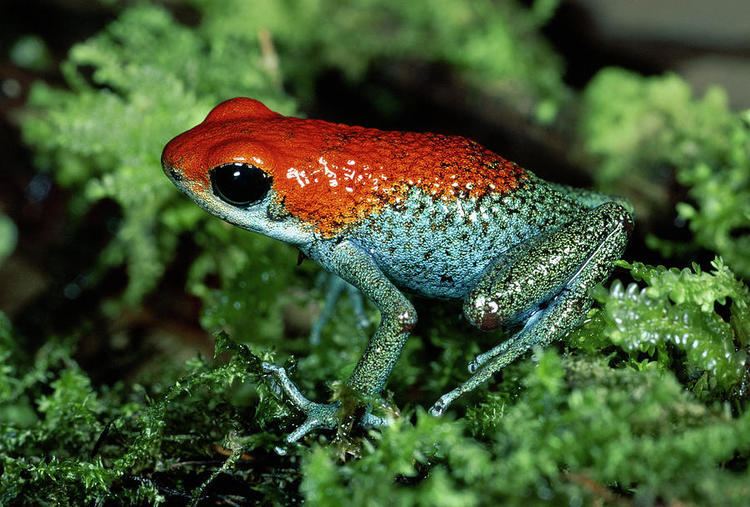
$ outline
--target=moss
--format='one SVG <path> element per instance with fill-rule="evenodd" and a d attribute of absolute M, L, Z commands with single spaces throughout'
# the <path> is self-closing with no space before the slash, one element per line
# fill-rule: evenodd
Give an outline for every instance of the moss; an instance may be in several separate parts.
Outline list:
<path fill-rule="evenodd" d="M 17 239 L 17 230 L 14 223 L 9 218 L 3 214 L 0 214 L 0 264 L 12 253 L 15 247 Z"/>
<path fill-rule="evenodd" d="M 216 102 L 231 96 L 253 95 L 279 111 L 293 113 L 293 101 L 285 96 L 261 62 L 262 56 L 256 40 L 234 41 L 223 31 L 216 33 L 189 29 L 175 22 L 165 10 L 154 7 L 137 7 L 128 10 L 104 32 L 73 48 L 63 68 L 70 90 L 58 90 L 39 83 L 33 88 L 23 130 L 26 141 L 35 147 L 39 166 L 52 172 L 57 182 L 76 191 L 75 209 L 80 210 L 99 200 L 112 199 L 119 204 L 123 215 L 115 238 L 101 255 L 102 268 L 126 264 L 130 282 L 122 300 L 133 305 L 155 287 L 174 254 L 179 233 L 200 228 L 197 224 L 204 221 L 204 214 L 170 187 L 159 170 L 161 149 L 170 138 L 196 124 Z M 89 80 L 87 69 L 94 69 Z"/>
<path fill-rule="evenodd" d="M 529 9 L 514 1 L 495 3 L 484 1 L 446 3 L 435 9 L 425 9 L 421 5 L 393 0 L 374 0 L 322 1 L 294 0 L 283 2 L 267 0 L 248 3 L 241 0 L 190 0 L 205 13 L 207 30 L 234 33 L 253 40 L 260 34 L 269 34 L 281 53 L 280 67 L 301 95 L 309 95 L 316 75 L 324 68 L 337 68 L 352 80 L 361 79 L 371 64 L 388 59 L 442 63 L 458 70 L 465 79 L 488 84 L 510 103 L 522 102 L 541 119 L 551 120 L 568 92 L 562 82 L 562 62 L 538 32 L 556 10 L 557 0 L 536 0 Z"/>
<path fill-rule="evenodd" d="M 403 420 L 379 433 L 373 433 L 359 459 L 342 462 L 334 446 L 315 447 L 304 457 L 302 491 L 308 501 L 330 505 L 430 504 L 447 505 L 523 505 L 544 501 L 555 503 L 625 502 L 631 500 L 643 505 L 689 499 L 702 504 L 742 504 L 747 475 L 715 466 L 749 450 L 747 415 L 735 420 L 720 409 L 708 409 L 684 390 L 671 374 L 652 369 L 640 371 L 631 368 L 613 369 L 600 359 L 562 358 L 554 351 L 537 352 L 536 362 L 521 365 L 523 392 L 512 395 L 503 389 L 468 411 L 466 422 L 438 420 L 419 412 L 414 423 Z M 718 498 L 719 488 L 728 488 Z"/>
<path fill-rule="evenodd" d="M 632 361 L 638 364 L 638 368 L 649 368 L 643 361 L 647 358 L 655 360 L 659 367 L 673 369 L 700 396 L 725 398 L 747 381 L 746 360 L 748 341 L 747 317 L 750 294 L 746 286 L 718 258 L 713 262 L 714 272 L 704 272 L 695 264 L 693 270 L 647 266 L 641 263 L 624 264 L 636 280 L 645 282 L 645 288 L 632 281 L 626 288 L 619 280 L 613 283 L 609 292 L 601 291 L 595 296 L 602 305 L 582 327 L 572 333 L 570 344 L 590 352 L 599 353 L 611 344 L 626 352 Z"/>
<path fill-rule="evenodd" d="M 603 308 L 567 340 L 573 349 L 562 356 L 552 348 L 509 367 L 493 393 L 477 393 L 463 420 L 435 419 L 407 402 L 404 414 L 390 427 L 333 444 L 322 437 L 310 447 L 302 446 L 283 458 L 272 451 L 293 418 L 260 374 L 260 356 L 221 333 L 217 338 L 218 363 L 191 359 L 176 382 L 95 388 L 70 357 L 71 344 L 51 343 L 36 356 L 28 373 L 5 367 L 3 409 L 33 405 L 31 417 L 6 420 L 2 426 L 3 500 L 53 498 L 68 502 L 114 499 L 127 503 L 173 499 L 225 498 L 218 484 L 243 483 L 242 494 L 263 502 L 299 495 L 312 503 L 339 504 L 465 505 L 526 504 L 531 501 L 618 503 L 630 499 L 642 505 L 688 501 L 704 504 L 741 504 L 747 493 L 747 468 L 742 464 L 750 453 L 750 419 L 744 408 L 744 393 L 725 394 L 742 380 L 733 359 L 746 351 L 748 289 L 717 260 L 714 272 L 668 270 L 639 264 L 626 265 L 647 286 L 638 292 L 616 289 L 599 295 Z M 424 387 L 421 398 L 435 398 L 444 387 L 430 380 L 430 369 L 409 367 L 409 380 Z M 707 342 L 697 345 L 700 355 L 669 345 L 675 324 L 684 332 Z M 303 376 L 317 368 L 334 379 L 336 365 L 355 361 L 351 353 L 332 360 L 308 359 L 314 366 L 300 369 Z M 638 319 L 648 320 L 652 347 L 642 347 Z M 3 326 L 4 354 L 16 354 L 7 321 Z M 697 314 L 716 321 L 725 334 L 711 335 Z M 425 351 L 417 347 L 403 359 L 423 364 Z M 717 305 L 730 305 L 729 323 L 716 314 Z M 404 398 L 411 385 L 395 383 L 396 398 Z M 734 410 L 707 400 L 735 399 Z M 266 461 L 278 468 L 271 476 L 260 473 Z M 443 364 L 443 371 L 461 377 L 457 367 Z M 704 382 L 684 373 L 693 369 L 705 378 Z M 612 346 L 622 349 L 624 356 L 613 355 Z M 632 320 L 623 319 L 623 304 Z M 259 350 L 266 361 L 273 357 Z"/>
<path fill-rule="evenodd" d="M 642 212 L 659 213 L 667 210 L 653 210 L 668 201 L 663 191 L 674 173 L 679 182 L 687 188 L 687 202 L 679 203 L 676 210 L 680 218 L 688 222 L 696 244 L 721 255 L 730 266 L 743 276 L 750 276 L 750 236 L 747 232 L 750 225 L 750 136 L 745 114 L 735 114 L 728 109 L 726 93 L 718 87 L 712 88 L 701 98 L 695 98 L 689 85 L 676 75 L 644 77 L 622 69 L 604 69 L 588 84 L 582 98 L 579 127 L 581 148 L 593 161 L 598 186 L 607 192 L 626 193 L 635 200 L 637 209 Z M 668 244 L 651 239 L 655 246 Z"/>
<path fill-rule="evenodd" d="M 634 172 L 646 181 L 659 177 L 664 168 L 689 166 L 699 159 L 712 165 L 721 161 L 731 142 L 729 135 L 735 121 L 728 108 L 726 94 L 719 88 L 711 88 L 702 99 L 694 98 L 690 86 L 677 75 L 669 75 L 646 78 L 623 69 L 609 68 L 598 73 L 587 86 L 582 97 L 582 114 L 579 126 L 585 150 L 599 160 L 601 169 L 596 174 L 599 183 L 610 190 L 627 175 Z"/>
<path fill-rule="evenodd" d="M 183 496 L 200 495 L 222 470 L 205 470 L 206 464 L 225 462 L 225 469 L 233 469 L 244 453 L 254 448 L 269 448 L 272 442 L 257 431 L 250 431 L 251 437 L 237 438 L 239 428 L 248 429 L 240 420 L 240 410 L 251 398 L 263 412 L 252 425 L 275 420 L 274 413 L 287 414 L 264 385 L 247 389 L 247 382 L 255 378 L 257 384 L 260 359 L 245 347 L 231 344 L 222 336 L 217 342 L 217 352 L 231 352 L 230 360 L 211 365 L 199 358 L 184 364 L 182 375 L 173 383 L 158 383 L 147 386 L 118 384 L 113 387 L 93 387 L 88 377 L 71 357 L 72 344 L 51 341 L 30 360 L 25 374 L 14 368 L 3 368 L 0 401 L 3 417 L 0 421 L 0 500 L 3 504 L 21 501 L 30 504 L 67 504 L 96 503 L 106 500 L 129 504 L 157 503 L 163 499 L 163 493 L 184 489 Z M 170 478 L 171 486 L 159 482 L 159 476 L 173 467 L 178 470 L 184 469 Z M 2 337 L 12 336 L 9 327 L 3 320 Z M 14 353 L 5 346 L 0 352 L 6 355 Z M 22 365 L 24 360 L 16 358 L 16 363 Z"/>

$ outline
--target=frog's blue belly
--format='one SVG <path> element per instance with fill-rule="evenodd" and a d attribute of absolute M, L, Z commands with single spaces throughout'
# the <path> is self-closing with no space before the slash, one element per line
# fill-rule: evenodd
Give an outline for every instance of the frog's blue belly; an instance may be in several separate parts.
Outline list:
<path fill-rule="evenodd" d="M 570 220 L 582 208 L 554 191 L 551 195 L 545 190 L 540 197 L 538 190 L 520 189 L 511 194 L 486 196 L 480 199 L 458 199 L 446 200 L 434 199 L 418 190 L 413 190 L 404 202 L 390 206 L 357 226 L 350 234 L 352 240 L 364 251 L 369 253 L 386 276 L 400 288 L 432 298 L 463 298 L 486 268 L 500 260 L 504 252 L 550 228 L 555 228 Z M 552 215 L 541 210 L 557 209 L 558 213 Z M 557 206 L 549 209 L 545 204 Z M 555 202 L 547 202 L 549 197 Z"/>

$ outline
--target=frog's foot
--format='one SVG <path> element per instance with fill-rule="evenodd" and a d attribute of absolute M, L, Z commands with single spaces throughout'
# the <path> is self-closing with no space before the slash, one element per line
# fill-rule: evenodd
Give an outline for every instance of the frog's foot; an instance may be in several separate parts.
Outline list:
<path fill-rule="evenodd" d="M 455 388 L 454 390 L 441 396 L 432 406 L 429 410 L 430 414 L 437 417 L 442 416 L 451 403 L 461 395 L 459 394 L 454 394 Z"/>
<path fill-rule="evenodd" d="M 432 416 L 441 416 L 454 401 L 465 393 L 473 390 L 485 382 L 496 373 L 534 346 L 543 344 L 548 338 L 529 332 L 522 332 L 487 352 L 478 356 L 469 366 L 470 370 L 473 374 L 469 379 L 454 389 L 441 396 L 428 411 Z"/>
<path fill-rule="evenodd" d="M 312 431 L 318 429 L 336 429 L 338 422 L 336 415 L 338 408 L 338 403 L 326 404 L 316 403 L 306 398 L 288 376 L 285 369 L 279 366 L 263 362 L 262 367 L 264 372 L 273 376 L 277 386 L 296 409 L 304 413 L 307 417 L 303 423 L 285 438 L 288 443 L 294 443 Z"/>
<path fill-rule="evenodd" d="M 265 373 L 272 375 L 277 385 L 294 407 L 306 415 L 306 420 L 285 438 L 287 444 L 296 442 L 314 430 L 336 430 L 341 423 L 340 406 L 338 402 L 326 404 L 313 402 L 305 397 L 291 380 L 283 367 L 263 362 L 262 367 Z M 359 425 L 365 429 L 384 426 L 390 424 L 390 419 L 373 415 L 368 410 L 359 421 Z"/>

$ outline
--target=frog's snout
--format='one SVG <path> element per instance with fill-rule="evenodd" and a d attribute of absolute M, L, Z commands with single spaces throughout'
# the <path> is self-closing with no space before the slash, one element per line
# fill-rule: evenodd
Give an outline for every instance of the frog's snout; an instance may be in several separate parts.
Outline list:
<path fill-rule="evenodd" d="M 184 176 L 182 172 L 170 164 L 163 158 L 162 161 L 162 168 L 164 173 L 175 183 L 179 183 L 184 180 Z"/>
<path fill-rule="evenodd" d="M 174 168 L 174 167 L 169 166 L 165 168 L 165 172 L 167 173 L 170 178 L 176 182 L 180 182 L 183 180 L 183 176 L 181 172 Z"/>

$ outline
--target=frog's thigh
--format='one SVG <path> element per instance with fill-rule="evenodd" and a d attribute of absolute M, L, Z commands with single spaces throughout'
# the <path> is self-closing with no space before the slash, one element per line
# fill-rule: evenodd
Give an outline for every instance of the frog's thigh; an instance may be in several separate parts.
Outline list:
<path fill-rule="evenodd" d="M 571 284 L 580 283 L 595 284 L 608 274 L 611 261 L 619 257 L 624 249 L 628 235 L 633 225 L 632 218 L 621 205 L 609 201 L 581 215 L 580 219 L 571 223 L 552 233 L 540 236 L 516 248 L 504 256 L 480 278 L 464 301 L 464 312 L 470 323 L 483 330 L 493 330 L 504 324 L 525 320 Z M 581 279 L 587 265 L 596 262 L 607 264 L 600 279 Z"/>
<path fill-rule="evenodd" d="M 606 203 L 590 211 L 579 220 L 564 227 L 557 232 L 526 248 L 526 257 L 516 257 L 517 262 L 506 270 L 523 278 L 519 286 L 537 295 L 550 293 L 560 277 L 560 264 L 567 268 L 567 283 L 546 302 L 547 306 L 532 314 L 521 331 L 505 343 L 486 354 L 484 363 L 476 365 L 476 372 L 463 384 L 442 396 L 429 411 L 435 415 L 440 415 L 455 399 L 485 382 L 495 373 L 503 368 L 532 347 L 545 344 L 564 335 L 582 319 L 591 302 L 588 292 L 592 286 L 604 279 L 612 271 L 612 263 L 621 256 L 633 225 L 632 217 L 623 207 L 615 203 Z M 505 274 L 506 268 L 494 272 L 502 276 L 480 281 L 479 285 L 484 285 L 490 289 L 490 298 L 503 305 L 504 315 L 512 316 L 516 313 L 526 311 L 531 298 L 521 290 L 516 290 L 516 282 Z M 572 257 L 575 261 L 573 268 L 564 256 Z M 535 300 L 532 305 L 537 306 L 545 301 Z M 502 288 L 510 289 L 510 297 Z M 528 285 L 543 283 L 544 287 Z M 467 307 L 472 302 L 467 299 Z M 486 275 L 491 277 L 492 271 Z"/>

